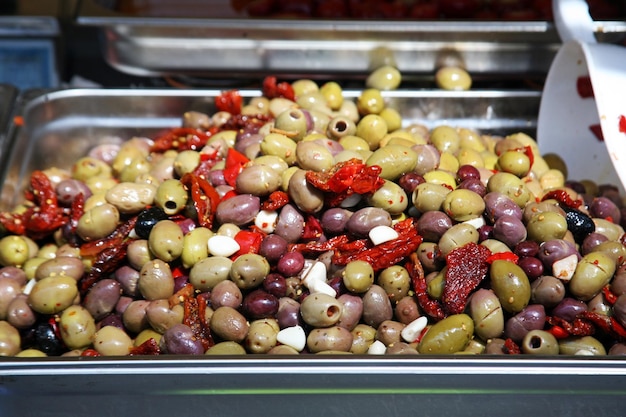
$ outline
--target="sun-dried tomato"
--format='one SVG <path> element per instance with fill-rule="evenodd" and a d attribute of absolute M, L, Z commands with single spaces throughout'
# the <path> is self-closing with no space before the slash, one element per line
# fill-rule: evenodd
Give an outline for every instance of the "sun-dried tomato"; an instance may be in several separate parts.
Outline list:
<path fill-rule="evenodd" d="M 302 236 L 302 239 L 307 240 L 315 240 L 319 238 L 323 235 L 323 229 L 321 224 L 319 220 L 312 215 L 308 214 L 306 219 Z"/>
<path fill-rule="evenodd" d="M 161 354 L 159 345 L 154 338 L 149 338 L 138 346 L 130 348 L 129 356 L 150 355 L 157 355 Z"/>
<path fill-rule="evenodd" d="M 218 111 L 224 111 L 234 115 L 241 113 L 243 103 L 243 99 L 238 90 L 228 90 L 230 91 L 225 91 L 215 97 L 215 104 Z"/>
<path fill-rule="evenodd" d="M 213 224 L 213 220 L 220 200 L 220 196 L 212 185 L 205 179 L 192 173 L 186 173 L 181 178 L 181 183 L 189 189 L 192 202 L 197 214 L 200 226 L 211 228 Z"/>
<path fill-rule="evenodd" d="M 427 285 L 424 272 L 423 267 L 416 253 L 409 254 L 409 259 L 405 266 L 408 272 L 417 301 L 422 311 L 428 316 L 438 321 L 446 317 L 446 313 L 443 309 L 439 300 L 430 298 L 427 289 Z"/>
<path fill-rule="evenodd" d="M 289 203 L 289 197 L 287 193 L 280 190 L 278 190 L 271 193 L 266 200 L 261 203 L 261 209 L 264 210 L 273 211 L 283 207 Z"/>
<path fill-rule="evenodd" d="M 331 238 L 327 240 L 322 242 L 315 241 L 305 242 L 307 243 L 290 244 L 289 251 L 297 251 L 303 253 L 320 253 L 329 251 L 334 250 L 339 247 L 345 245 L 350 241 L 347 235 L 338 235 Z"/>
<path fill-rule="evenodd" d="M 504 350 L 506 354 L 514 355 L 521 354 L 521 350 L 519 346 L 510 338 L 506 338 L 504 345 Z"/>
<path fill-rule="evenodd" d="M 472 291 L 475 290 L 486 276 L 489 269 L 489 264 L 487 261 L 491 254 L 490 250 L 484 246 L 472 242 L 453 250 L 446 256 L 447 268 L 445 276 L 445 283 L 442 298 L 443 309 L 449 314 L 458 314 L 464 311 L 468 299 Z"/>
<path fill-rule="evenodd" d="M 204 132 L 194 128 L 180 127 L 168 130 L 168 131 L 155 139 L 150 151 L 157 152 L 164 152 L 172 149 L 180 151 L 187 150 L 199 150 L 206 145 L 212 133 L 211 131 Z"/>

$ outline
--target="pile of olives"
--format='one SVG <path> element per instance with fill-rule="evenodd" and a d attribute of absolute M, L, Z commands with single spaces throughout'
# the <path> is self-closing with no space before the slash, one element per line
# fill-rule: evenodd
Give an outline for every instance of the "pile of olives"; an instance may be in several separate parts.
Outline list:
<path fill-rule="evenodd" d="M 626 325 L 626 281 L 623 203 L 617 187 L 567 179 L 565 164 L 557 156 L 542 157 L 533 138 L 521 133 L 502 137 L 444 124 L 431 129 L 419 124 L 407 124 L 396 110 L 388 106 L 381 91 L 399 87 L 400 73 L 386 66 L 369 78 L 366 87 L 355 100 L 345 98 L 338 82 L 293 81 L 295 99 L 255 97 L 244 104 L 242 114 L 268 116 L 259 129 L 219 129 L 201 149 L 153 151 L 154 138 L 135 137 L 123 142 L 97 146 L 70 167 L 47 167 L 44 171 L 53 185 L 60 205 L 68 207 L 79 193 L 86 197 L 83 216 L 77 222 L 75 236 L 65 226 L 41 241 L 4 232 L 0 244 L 0 356 L 77 356 L 87 353 L 122 357 L 147 341 L 154 340 L 161 354 L 200 355 L 345 353 L 358 354 L 504 354 L 507 339 L 529 355 L 591 355 L 624 354 L 626 344 L 600 331 L 586 336 L 555 335 L 547 318 L 556 317 L 571 323 L 583 310 L 613 317 L 620 325 Z M 434 321 L 419 304 L 405 259 L 380 270 L 362 259 L 338 266 L 331 250 L 322 253 L 291 250 L 298 243 L 325 241 L 344 234 L 352 241 L 393 242 L 395 223 L 413 218 L 422 241 L 416 252 L 425 274 L 428 300 L 441 300 L 446 281 L 446 255 L 468 244 L 484 245 L 494 254 L 515 254 L 494 260 L 480 285 L 470 294 L 465 311 Z M 353 160 L 380 167 L 384 185 L 371 194 L 352 194 L 337 206 L 329 206 L 329 195 L 307 182 L 306 171 L 329 171 L 339 162 Z M 135 215 L 138 221 L 126 239 L 121 265 L 83 292 L 80 285 L 97 258 L 81 251 L 81 245 L 108 237 Z M 221 197 L 212 228 L 200 226 L 190 190 L 180 179 L 217 152 L 218 162 L 204 175 Z M 215 344 L 206 349 L 183 319 L 186 314 L 183 299 L 178 302 L 175 294 L 191 285 L 204 313 Z M 188 112 L 182 116 L 182 126 L 204 131 L 222 126 L 233 116 L 222 111 L 211 114 Z M 228 149 L 235 149 L 250 159 L 230 186 L 223 172 Z M 263 237 L 257 249 L 243 254 L 237 237 L 244 230 Z M 290 197 L 286 205 L 274 210 L 263 208 L 269 195 L 280 190 Z M 570 222 L 570 209 L 550 196 L 561 195 L 581 203 L 575 211 L 581 222 Z M 304 234 L 315 219 L 322 231 L 312 237 Z M 32 203 L 25 201 L 16 212 Z"/>

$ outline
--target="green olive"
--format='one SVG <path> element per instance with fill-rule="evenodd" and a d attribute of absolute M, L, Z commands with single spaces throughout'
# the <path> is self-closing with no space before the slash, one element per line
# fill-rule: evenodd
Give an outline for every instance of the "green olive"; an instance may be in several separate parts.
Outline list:
<path fill-rule="evenodd" d="M 281 133 L 271 133 L 264 136 L 263 140 L 261 141 L 260 146 L 262 153 L 266 155 L 273 155 L 281 158 L 290 165 L 293 165 L 296 161 L 296 142 L 292 139 Z"/>
<path fill-rule="evenodd" d="M 356 136 L 357 136 L 365 140 L 369 145 L 369 149 L 373 151 L 378 148 L 380 142 L 388 132 L 388 128 L 385 120 L 378 115 L 373 114 L 369 114 L 365 116 L 358 122 L 357 127 Z"/>
<path fill-rule="evenodd" d="M 177 179 L 167 179 L 158 186 L 154 199 L 155 205 L 161 208 L 168 215 L 173 215 L 178 213 L 185 208 L 189 198 L 188 191 L 186 187 Z"/>
<path fill-rule="evenodd" d="M 114 326 L 104 326 L 95 333 L 93 343 L 94 349 L 103 356 L 127 356 L 133 346 L 133 341 L 124 330 Z"/>
<path fill-rule="evenodd" d="M 476 335 L 485 341 L 501 336 L 504 330 L 504 316 L 501 304 L 497 296 L 492 290 L 486 289 L 480 289 L 471 295 L 469 306 L 469 313 L 475 324 L 475 329 Z"/>
<path fill-rule="evenodd" d="M 530 159 L 526 153 L 516 150 L 508 150 L 501 154 L 498 158 L 496 169 L 513 174 L 520 178 L 526 176 L 530 170 L 531 166 Z"/>
<path fill-rule="evenodd" d="M 164 298 L 162 299 L 158 299 L 152 300 L 146 309 L 146 317 L 151 327 L 160 334 L 163 334 L 175 324 L 179 324 L 182 323 L 184 315 L 184 308 L 181 304 L 177 304 L 171 307 L 168 299 Z"/>
<path fill-rule="evenodd" d="M 364 139 L 360 137 L 351 135 L 347 135 L 339 139 L 339 144 L 346 150 L 350 150 L 359 152 L 364 151 L 370 151 L 370 147 L 368 142 Z"/>
<path fill-rule="evenodd" d="M 366 80 L 366 87 L 372 88 L 384 91 L 397 89 L 401 83 L 402 78 L 399 70 L 391 65 L 383 65 L 370 73 Z"/>
<path fill-rule="evenodd" d="M 352 344 L 350 350 L 351 353 L 356 354 L 366 354 L 371 344 L 375 341 L 376 335 L 376 330 L 374 327 L 361 323 L 360 323 L 351 331 L 353 338 Z"/>
<path fill-rule="evenodd" d="M 491 287 L 498 298 L 503 309 L 509 313 L 515 314 L 519 312 L 528 305 L 532 293 L 529 280 L 525 272 L 516 264 L 512 262 L 504 260 L 496 260 L 491 264 L 489 272 Z"/>
<path fill-rule="evenodd" d="M 433 276 L 432 279 L 428 280 L 427 291 L 428 294 L 431 298 L 439 300 L 441 299 L 445 286 L 446 280 L 445 282 L 445 277 L 447 268 L 444 268 Z"/>
<path fill-rule="evenodd" d="M 520 178 L 508 172 L 497 172 L 488 179 L 487 186 L 487 191 L 490 192 L 496 191 L 506 195 L 514 201 L 519 207 L 523 208 L 530 199 L 531 195 L 528 189 Z"/>
<path fill-rule="evenodd" d="M 339 353 L 340 352 L 349 352 L 352 346 L 353 338 L 352 333 L 348 330 L 342 327 L 336 326 L 331 327 L 313 329 L 307 336 L 307 346 L 310 352 L 314 353 L 327 352 Z"/>
<path fill-rule="evenodd" d="M 184 235 L 183 242 L 183 248 L 180 259 L 184 267 L 188 269 L 193 267 L 198 262 L 208 257 L 208 247 L 207 243 L 209 239 L 214 233 L 209 229 L 205 227 L 197 227 Z"/>
<path fill-rule="evenodd" d="M 128 245 L 127 254 L 127 259 L 130 266 L 139 271 L 143 265 L 147 262 L 154 258 L 154 255 L 150 252 L 148 240 L 144 239 L 138 239 L 133 241 Z"/>
<path fill-rule="evenodd" d="M 414 191 L 412 197 L 413 203 L 416 209 L 421 212 L 434 211 L 440 211 L 446 196 L 452 191 L 443 185 L 425 182 L 418 185 Z"/>
<path fill-rule="evenodd" d="M 155 259 L 145 263 L 140 271 L 140 275 L 137 284 L 139 290 L 144 299 L 151 300 L 166 299 L 173 295 L 174 291 L 174 280 L 171 269 L 168 263 L 160 259 Z"/>
<path fill-rule="evenodd" d="M 32 309 L 41 314 L 55 314 L 62 311 L 72 305 L 78 293 L 78 289 L 76 280 L 67 276 L 54 276 L 44 278 L 36 282 L 31 291 L 28 297 L 28 302 Z"/>
<path fill-rule="evenodd" d="M 296 147 L 296 159 L 299 167 L 306 170 L 310 170 L 318 172 L 328 170 L 334 165 L 334 157 L 328 148 L 318 143 L 311 141 L 300 141 Z"/>
<path fill-rule="evenodd" d="M 182 254 L 184 238 L 183 233 L 179 225 L 172 220 L 166 219 L 156 223 L 150 232 L 148 240 L 148 245 L 151 252 L 157 258 L 166 262 L 170 262 L 178 258 Z"/>
<path fill-rule="evenodd" d="M 607 354 L 605 347 L 599 340 L 591 336 L 583 336 L 581 337 L 569 337 L 559 341 L 559 353 L 562 355 L 577 355 L 584 354 L 598 356 L 603 356 Z"/>
<path fill-rule="evenodd" d="M 367 160 L 366 163 L 369 167 L 374 165 L 381 166 L 382 170 L 379 175 L 383 178 L 389 180 L 394 180 L 400 177 L 401 175 L 414 170 L 417 162 L 417 153 L 410 148 L 400 145 L 388 145 L 374 151 Z"/>
<path fill-rule="evenodd" d="M 452 66 L 445 66 L 438 70 L 435 75 L 435 80 L 438 87 L 445 90 L 449 90 L 466 91 L 470 89 L 472 84 L 472 81 L 471 77 L 467 71 L 460 67 Z"/>
<path fill-rule="evenodd" d="M 106 201 L 116 207 L 120 213 L 137 213 L 143 210 L 147 206 L 152 206 L 157 190 L 156 186 L 145 184 L 140 184 L 132 182 L 121 182 L 106 191 L 105 196 Z"/>
<path fill-rule="evenodd" d="M 315 81 L 308 79 L 298 79 L 291 83 L 293 89 L 296 97 L 309 93 L 319 91 L 319 87 Z"/>
<path fill-rule="evenodd" d="M 348 118 L 344 116 L 335 116 L 329 121 L 326 132 L 327 136 L 332 139 L 338 140 L 342 138 L 352 136 L 356 134 L 356 125 L 353 121 Z"/>
<path fill-rule="evenodd" d="M 458 133 L 456 129 L 452 127 L 445 125 L 435 127 L 431 132 L 430 137 L 431 143 L 441 152 L 447 151 L 453 154 L 457 152 L 460 148 L 460 138 Z"/>
<path fill-rule="evenodd" d="M 327 105 L 333 110 L 338 110 L 342 105 L 344 100 L 343 95 L 343 91 L 341 87 L 337 82 L 333 81 L 328 81 L 323 84 L 319 89 L 321 94 L 325 97 Z"/>
<path fill-rule="evenodd" d="M 270 166 L 268 165 L 252 164 L 245 167 L 237 177 L 236 180 L 236 191 L 241 194 L 249 194 L 257 196 L 266 196 L 280 188 L 282 179 L 280 173 Z"/>
<path fill-rule="evenodd" d="M 14 235 L 9 235 L 0 239 L 0 265 L 5 266 L 22 266 L 30 257 L 30 251 L 28 243 L 22 236 Z"/>
<path fill-rule="evenodd" d="M 530 330 L 524 337 L 520 346 L 523 353 L 526 354 L 547 356 L 548 355 L 559 355 L 559 344 L 556 338 L 550 333 L 544 330 Z"/>
<path fill-rule="evenodd" d="M 468 223 L 457 223 L 445 231 L 441 237 L 438 246 L 440 251 L 443 256 L 447 256 L 451 251 L 468 243 L 478 243 L 479 233 L 475 227 Z"/>
<path fill-rule="evenodd" d="M 407 208 L 409 200 L 405 190 L 396 183 L 391 181 L 385 180 L 382 186 L 366 199 L 371 206 L 383 209 L 393 216 L 394 215 L 401 215 Z"/>
<path fill-rule="evenodd" d="M 247 351 L 252 354 L 262 354 L 267 352 L 277 345 L 277 335 L 280 329 L 276 320 L 267 318 L 265 319 L 261 319 L 251 322 L 247 335 L 243 343 Z"/>
<path fill-rule="evenodd" d="M 140 331 L 135 338 L 134 342 L 134 346 L 139 346 L 150 339 L 152 339 L 158 344 L 162 336 L 163 335 L 159 333 L 152 329 L 145 329 L 141 331 Z"/>
<path fill-rule="evenodd" d="M 75 257 L 63 256 L 59 256 L 52 259 L 47 259 L 38 266 L 34 277 L 38 280 L 51 276 L 69 276 L 77 281 L 80 280 L 85 272 L 85 267 L 81 259 Z"/>
<path fill-rule="evenodd" d="M 454 221 L 461 222 L 481 217 L 485 209 L 485 203 L 482 197 L 478 194 L 470 190 L 464 189 L 456 189 L 447 194 L 442 204 L 443 211 Z"/>
<path fill-rule="evenodd" d="M 590 300 L 597 294 L 609 283 L 616 271 L 616 264 L 613 259 L 602 252 L 591 252 L 583 257 L 577 265 L 568 287 L 570 292 L 577 298 L 586 301 Z"/>
<path fill-rule="evenodd" d="M 347 264 L 342 274 L 344 284 L 349 291 L 357 293 L 364 293 L 369 290 L 369 289 L 374 282 L 374 271 L 370 263 L 360 260 L 354 260 Z"/>
<path fill-rule="evenodd" d="M 533 215 L 527 223 L 527 235 L 529 240 L 533 240 L 540 243 L 543 242 L 556 239 L 562 239 L 568 231 L 567 226 L 567 222 L 564 216 L 556 212 L 544 212 Z"/>
<path fill-rule="evenodd" d="M 6 321 L 0 321 L 0 357 L 5 356 L 14 356 L 18 354 L 21 350 L 21 337 L 19 331 L 9 323 Z"/>
<path fill-rule="evenodd" d="M 233 261 L 227 257 L 219 256 L 210 256 L 197 261 L 191 268 L 189 275 L 189 280 L 195 290 L 203 292 L 210 291 L 220 282 L 228 279 Z"/>
<path fill-rule="evenodd" d="M 225 341 L 243 342 L 247 336 L 250 325 L 244 316 L 234 308 L 226 306 L 221 306 L 215 310 L 209 321 L 210 328 L 217 336 Z"/>
<path fill-rule="evenodd" d="M 309 184 L 306 178 L 306 171 L 298 168 L 291 173 L 291 176 L 288 180 L 288 186 L 287 191 L 291 200 L 296 204 L 298 208 L 306 213 L 315 213 L 321 211 L 324 205 L 324 193 Z"/>
<path fill-rule="evenodd" d="M 402 127 L 402 117 L 400 113 L 396 109 L 389 107 L 385 107 L 378 115 L 383 118 L 387 124 L 388 130 L 390 132 L 394 132 Z"/>
<path fill-rule="evenodd" d="M 395 266 L 388 267 L 382 270 L 379 274 L 376 282 L 387 294 L 392 303 L 395 303 L 407 296 L 411 287 L 411 281 L 407 269 L 399 265 L 393 265 Z"/>
<path fill-rule="evenodd" d="M 609 241 L 618 241 L 623 234 L 624 236 L 624 229 L 620 225 L 608 220 L 600 218 L 592 218 L 595 225 L 595 232 L 603 235 L 607 237 Z"/>
<path fill-rule="evenodd" d="M 61 333 L 61 337 L 65 345 L 71 349 L 79 349 L 87 347 L 91 344 L 96 331 L 96 327 L 94 319 L 88 311 L 83 307 L 79 305 L 72 305 L 65 309 L 60 316 L 59 323 L 59 328 Z"/>
<path fill-rule="evenodd" d="M 205 355 L 244 355 L 247 353 L 244 347 L 240 344 L 233 341 L 226 341 L 217 343 L 206 351 Z"/>
<path fill-rule="evenodd" d="M 99 177 L 110 178 L 112 175 L 111 167 L 104 161 L 91 157 L 83 157 L 76 161 L 72 167 L 72 178 L 85 182 L 88 178 Z"/>
<path fill-rule="evenodd" d="M 132 165 L 138 159 L 145 159 L 149 154 L 149 143 L 141 138 L 133 138 L 121 144 L 122 145 L 111 164 L 114 173 L 119 175 L 125 168 Z"/>
<path fill-rule="evenodd" d="M 474 332 L 474 324 L 470 316 L 463 314 L 455 314 L 447 317 L 431 326 L 423 337 L 418 345 L 418 352 L 421 354 L 452 354 L 464 350 L 473 336 Z"/>
<path fill-rule="evenodd" d="M 144 156 L 139 156 L 132 160 L 128 165 L 124 166 L 118 177 L 119 180 L 125 182 L 133 182 L 141 176 L 149 173 L 152 166 L 150 161 Z"/>
<path fill-rule="evenodd" d="M 115 231 L 118 226 L 120 219 L 120 213 L 116 206 L 109 203 L 106 203 L 95 207 L 85 212 L 79 219 L 76 232 L 83 240 L 90 241 L 103 238 Z"/>
<path fill-rule="evenodd" d="M 85 180 L 85 184 L 93 194 L 104 193 L 113 187 L 118 184 L 118 180 L 112 177 L 92 177 Z"/>
<path fill-rule="evenodd" d="M 382 111 L 385 106 L 384 100 L 381 93 L 379 89 L 373 88 L 367 88 L 362 91 L 360 95 L 357 99 L 357 107 L 360 114 L 365 115 L 374 114 L 378 114 Z"/>
<path fill-rule="evenodd" d="M 270 266 L 266 258 L 260 255 L 253 253 L 248 253 L 237 257 L 233 263 L 230 270 L 230 279 L 235 282 L 240 289 L 249 289 L 257 287 L 262 284 L 263 280 L 270 272 Z"/>
<path fill-rule="evenodd" d="M 339 320 L 342 314 L 343 306 L 335 297 L 322 293 L 314 293 L 306 297 L 302 302 L 300 308 L 302 319 L 308 324 L 315 327 L 329 327 L 335 325 Z"/>
<path fill-rule="evenodd" d="M 307 118 L 302 110 L 297 108 L 293 108 L 284 111 L 278 115 L 274 123 L 275 129 L 279 130 L 279 131 L 295 141 L 300 141 L 307 133 Z"/>
<path fill-rule="evenodd" d="M 21 351 L 17 354 L 14 356 L 19 357 L 25 357 L 29 358 L 36 357 L 47 357 L 48 355 L 42 351 L 33 348 L 29 348 Z"/>

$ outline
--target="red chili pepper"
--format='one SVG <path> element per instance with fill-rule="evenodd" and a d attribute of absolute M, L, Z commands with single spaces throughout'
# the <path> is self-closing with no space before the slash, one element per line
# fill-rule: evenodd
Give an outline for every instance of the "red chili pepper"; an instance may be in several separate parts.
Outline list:
<path fill-rule="evenodd" d="M 271 193 L 266 200 L 262 202 L 261 207 L 262 210 L 268 210 L 270 211 L 277 210 L 282 207 L 289 203 L 289 198 L 288 193 L 278 190 Z"/>
<path fill-rule="evenodd" d="M 164 152 L 173 149 L 181 151 L 184 150 L 199 150 L 206 145 L 212 133 L 210 132 L 204 132 L 194 128 L 181 127 L 171 129 L 155 139 L 150 151 L 157 152 Z"/>
<path fill-rule="evenodd" d="M 626 133 L 626 116 L 622 115 L 620 115 L 618 125 L 619 131 L 622 133 Z"/>
<path fill-rule="evenodd" d="M 443 309 L 449 314 L 459 314 L 464 310 L 468 299 L 472 291 L 477 288 L 488 273 L 489 267 L 487 260 L 491 255 L 491 251 L 484 246 L 474 243 L 469 243 L 453 250 L 446 256 L 446 261 L 448 268 L 445 275 L 445 283 L 442 298 Z"/>
<path fill-rule="evenodd" d="M 303 253 L 320 253 L 329 251 L 348 244 L 349 240 L 348 235 L 338 235 L 331 238 L 323 242 L 312 241 L 304 243 L 294 244 L 290 244 L 288 251 L 297 251 Z"/>
<path fill-rule="evenodd" d="M 559 340 L 564 339 L 570 336 L 570 335 L 566 330 L 559 326 L 555 325 L 548 329 L 548 332 L 552 334 L 555 338 Z"/>
<path fill-rule="evenodd" d="M 231 90 L 223 92 L 215 98 L 215 103 L 217 110 L 227 112 L 234 115 L 240 114 L 242 107 L 243 103 L 243 99 L 240 94 L 238 90 Z"/>
<path fill-rule="evenodd" d="M 230 186 L 235 187 L 236 185 L 236 180 L 238 176 L 247 164 L 249 163 L 249 159 L 244 155 L 233 148 L 229 148 L 227 153 L 225 162 L 225 166 L 223 170 L 225 180 Z"/>
<path fill-rule="evenodd" d="M 157 355 L 161 354 L 159 345 L 154 338 L 149 338 L 140 345 L 130 349 L 129 356 L 152 355 Z"/>
<path fill-rule="evenodd" d="M 191 328 L 193 334 L 202 344 L 205 351 L 214 344 L 213 338 L 206 320 L 206 307 L 207 305 L 205 297 L 201 297 L 203 294 L 199 294 L 197 298 L 191 297 L 185 298 L 183 305 L 184 308 L 183 323 Z"/>
<path fill-rule="evenodd" d="M 606 285 L 602 290 L 605 299 L 608 304 L 613 305 L 617 300 L 618 296 L 614 293 L 611 290 L 609 285 Z"/>
<path fill-rule="evenodd" d="M 530 146 L 526 146 L 522 149 L 524 149 L 524 153 L 525 153 L 529 160 L 529 169 L 528 171 L 529 173 L 532 169 L 534 162 L 534 154 L 531 147 Z"/>
<path fill-rule="evenodd" d="M 489 264 L 492 264 L 494 261 L 499 260 L 503 260 L 512 262 L 516 264 L 517 264 L 519 260 L 519 256 L 518 256 L 512 252 L 499 252 L 497 253 L 493 253 L 486 258 L 488 259 L 484 260 Z"/>
<path fill-rule="evenodd" d="M 81 293 L 85 293 L 94 284 L 101 279 L 105 278 L 116 270 L 122 263 L 126 261 L 127 250 L 130 240 L 125 240 L 118 243 L 114 246 L 108 247 L 104 249 L 97 254 L 96 258 L 88 272 L 80 281 L 80 287 Z"/>
<path fill-rule="evenodd" d="M 122 224 L 113 232 L 107 237 L 94 241 L 83 243 L 80 249 L 81 256 L 89 257 L 90 256 L 96 256 L 106 249 L 115 247 L 121 245 L 124 240 L 128 238 L 129 235 L 134 228 L 137 220 L 137 216 L 134 216 Z"/>
<path fill-rule="evenodd" d="M 290 100 L 295 101 L 295 93 L 293 88 L 290 84 L 286 82 L 282 82 L 278 83 L 276 77 L 269 76 L 264 79 L 262 88 L 264 96 L 269 99 L 282 97 Z"/>
<path fill-rule="evenodd" d="M 258 253 L 262 242 L 264 237 L 262 233 L 251 231 L 241 230 L 234 236 L 234 240 L 239 244 L 240 248 L 238 252 L 233 255 L 232 259 L 244 254 L 251 253 Z"/>
<path fill-rule="evenodd" d="M 405 266 L 411 279 L 412 286 L 416 296 L 418 304 L 424 313 L 430 317 L 438 321 L 446 317 L 446 314 L 438 300 L 430 298 L 427 291 L 427 285 L 423 268 L 416 253 L 409 254 L 409 260 Z"/>
<path fill-rule="evenodd" d="M 302 239 L 307 240 L 314 240 L 320 238 L 323 234 L 323 229 L 321 224 L 319 220 L 313 216 L 309 214 L 306 219 L 303 232 Z"/>
<path fill-rule="evenodd" d="M 210 183 L 205 179 L 192 173 L 185 173 L 180 181 L 184 185 L 190 190 L 190 196 L 197 214 L 200 226 L 211 228 L 217 207 L 220 201 L 220 196 Z"/>
<path fill-rule="evenodd" d="M 556 190 L 552 190 L 547 192 L 541 200 L 544 201 L 549 199 L 553 199 L 557 200 L 561 204 L 563 204 L 571 208 L 578 208 L 583 202 L 579 200 L 573 200 L 570 196 L 566 191 L 561 189 Z"/>

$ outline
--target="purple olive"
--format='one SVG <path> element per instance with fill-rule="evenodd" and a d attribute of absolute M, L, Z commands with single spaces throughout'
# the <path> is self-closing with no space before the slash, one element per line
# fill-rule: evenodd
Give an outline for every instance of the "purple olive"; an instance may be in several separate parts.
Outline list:
<path fill-rule="evenodd" d="M 565 297 L 552 311 L 552 315 L 567 321 L 573 321 L 579 313 L 587 311 L 587 306 L 585 302 L 581 300 L 573 299 L 575 298 Z"/>
<path fill-rule="evenodd" d="M 482 197 L 486 195 L 487 191 L 486 187 L 480 179 L 466 179 L 459 184 L 457 188 L 462 189 L 466 189 L 474 192 Z"/>
<path fill-rule="evenodd" d="M 424 177 L 414 172 L 409 172 L 404 174 L 399 178 L 398 183 L 403 190 L 408 194 L 412 194 L 416 187 L 420 184 L 425 182 Z"/>
<path fill-rule="evenodd" d="M 281 236 L 277 234 L 270 234 L 264 237 L 259 248 L 259 254 L 265 257 L 272 264 L 278 261 L 282 255 L 286 253 L 288 245 L 287 241 Z"/>
<path fill-rule="evenodd" d="M 476 179 L 480 180 L 480 171 L 475 167 L 471 165 L 465 164 L 466 165 L 461 165 L 458 169 L 456 174 L 456 178 L 458 183 L 462 183 L 464 181 L 471 179 Z"/>
<path fill-rule="evenodd" d="M 539 250 L 539 245 L 536 241 L 526 240 L 521 242 L 516 245 L 514 249 L 514 253 L 520 257 L 531 256 L 533 257 L 536 256 Z"/>
<path fill-rule="evenodd" d="M 304 256 L 299 252 L 295 251 L 286 253 L 278 260 L 277 267 L 277 271 L 285 276 L 296 276 L 303 269 L 304 265 Z"/>
<path fill-rule="evenodd" d="M 346 225 L 349 219 L 352 214 L 352 212 L 346 209 L 338 207 L 334 207 L 336 208 L 331 208 L 325 211 L 321 218 L 320 222 L 325 233 L 332 235 L 342 234 L 346 232 L 345 231 Z"/>
<path fill-rule="evenodd" d="M 274 317 L 278 311 L 279 305 L 278 298 L 271 294 L 261 289 L 258 289 L 251 292 L 244 297 L 242 308 L 245 313 L 250 318 L 254 320 L 264 318 Z"/>
<path fill-rule="evenodd" d="M 278 311 L 276 314 L 276 319 L 281 329 L 301 324 L 300 321 L 300 303 L 292 298 L 287 297 L 283 297 L 279 299 L 279 306 Z"/>
<path fill-rule="evenodd" d="M 282 275 L 278 273 L 270 273 L 265 277 L 262 285 L 264 290 L 278 298 L 286 296 L 287 291 L 287 287 L 286 278 Z"/>
<path fill-rule="evenodd" d="M 508 320 L 505 325 L 505 336 L 512 339 L 517 342 L 521 341 L 528 332 L 532 330 L 538 330 L 543 329 L 546 321 L 546 315 L 544 305 L 536 304 L 531 304 L 515 315 Z"/>
<path fill-rule="evenodd" d="M 518 264 L 526 274 L 531 281 L 532 281 L 542 276 L 544 272 L 544 266 L 542 262 L 536 257 L 527 256 L 519 258 Z"/>
<path fill-rule="evenodd" d="M 189 326 L 182 324 L 176 324 L 166 330 L 160 340 L 160 347 L 164 353 L 178 355 L 202 355 L 205 351 L 199 338 L 196 338 L 192 330 Z"/>

